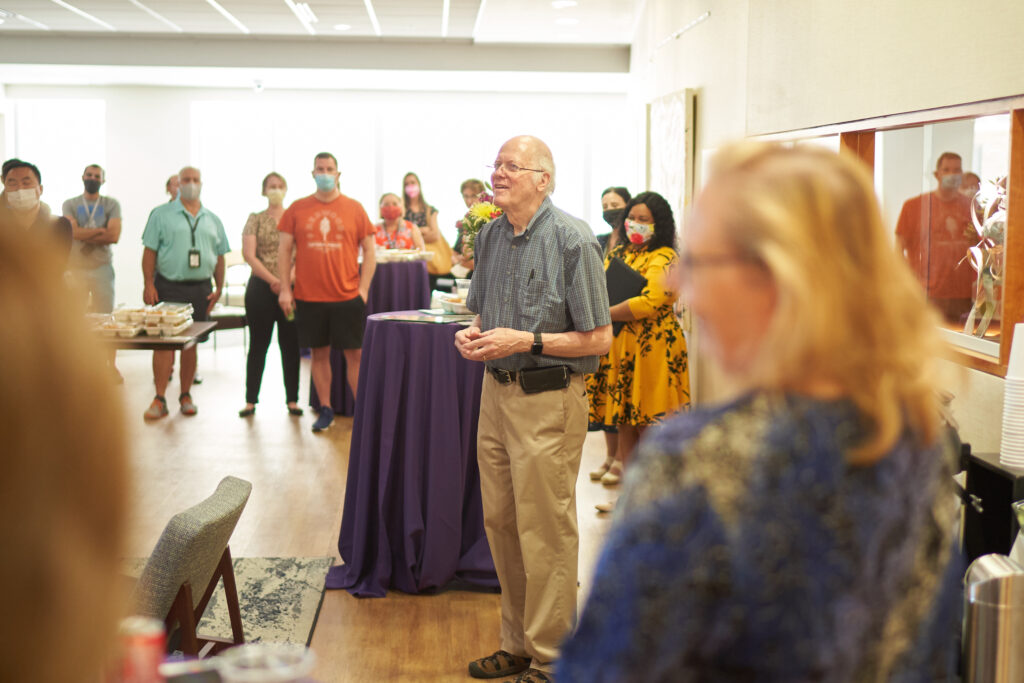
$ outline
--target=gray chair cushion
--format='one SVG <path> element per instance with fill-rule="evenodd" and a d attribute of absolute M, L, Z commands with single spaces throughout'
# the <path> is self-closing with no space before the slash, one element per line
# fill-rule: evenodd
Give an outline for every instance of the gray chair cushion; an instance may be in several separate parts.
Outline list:
<path fill-rule="evenodd" d="M 229 476 L 224 478 L 210 497 L 191 508 L 177 514 L 170 520 L 158 541 L 143 570 L 135 590 L 136 613 L 164 620 L 167 615 L 181 586 L 187 581 L 192 585 L 193 609 L 198 604 L 227 545 L 252 489 L 252 483 Z"/>

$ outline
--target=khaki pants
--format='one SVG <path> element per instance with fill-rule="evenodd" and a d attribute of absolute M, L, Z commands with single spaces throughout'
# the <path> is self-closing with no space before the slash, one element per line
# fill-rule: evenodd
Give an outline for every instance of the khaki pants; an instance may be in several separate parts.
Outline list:
<path fill-rule="evenodd" d="M 560 643 L 573 627 L 576 616 L 579 535 L 577 521 L 575 490 L 587 425 L 588 403 L 582 375 L 574 375 L 568 388 L 535 394 L 524 394 L 518 383 L 503 385 L 485 372 L 481 401 L 477 448 L 486 532 L 502 591 L 501 648 L 511 653 L 532 657 L 532 667 L 552 672 Z"/>

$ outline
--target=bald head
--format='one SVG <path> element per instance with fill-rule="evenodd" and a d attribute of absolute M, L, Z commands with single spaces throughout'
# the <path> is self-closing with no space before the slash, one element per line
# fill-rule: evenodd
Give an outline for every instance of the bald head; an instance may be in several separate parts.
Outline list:
<path fill-rule="evenodd" d="M 553 193 L 555 188 L 555 167 L 551 150 L 545 142 L 538 138 L 528 135 L 522 135 L 511 138 L 501 148 L 501 154 L 510 153 L 515 159 L 521 159 L 518 164 L 533 169 L 539 169 L 548 175 L 546 194 L 549 195 Z M 538 183 L 542 179 L 538 178 Z"/>

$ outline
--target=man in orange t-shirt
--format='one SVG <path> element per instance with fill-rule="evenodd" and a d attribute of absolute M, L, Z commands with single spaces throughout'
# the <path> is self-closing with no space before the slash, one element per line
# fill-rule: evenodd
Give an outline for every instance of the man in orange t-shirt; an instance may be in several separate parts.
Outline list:
<path fill-rule="evenodd" d="M 280 233 L 279 250 L 280 305 L 286 315 L 295 314 L 300 346 L 312 348 L 312 378 L 322 407 L 312 430 L 318 433 L 331 425 L 334 416 L 330 401 L 331 373 L 330 352 L 332 348 L 343 350 L 347 366 L 347 381 L 356 395 L 365 315 L 365 304 L 375 268 L 375 230 L 361 204 L 341 194 L 337 187 L 339 174 L 335 157 L 323 151 L 315 157 L 313 175 L 318 189 L 314 194 L 293 202 L 281 217 L 278 227 Z M 294 252 L 294 295 L 292 289 L 291 267 Z M 360 246 L 363 252 L 362 269 L 358 261 Z"/>
<path fill-rule="evenodd" d="M 937 190 L 909 199 L 904 203 L 897 224 L 896 233 L 900 250 L 927 291 L 928 297 L 948 321 L 961 324 L 971 309 L 976 275 L 970 264 L 964 258 L 978 240 L 971 222 L 971 199 L 962 195 L 959 191 L 963 176 L 961 156 L 952 152 L 945 152 L 939 156 L 934 174 L 939 184 Z"/>

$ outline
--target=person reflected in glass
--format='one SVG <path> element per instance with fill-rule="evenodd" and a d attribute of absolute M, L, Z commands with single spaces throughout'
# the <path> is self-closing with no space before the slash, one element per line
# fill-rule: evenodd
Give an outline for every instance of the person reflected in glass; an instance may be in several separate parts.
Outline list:
<path fill-rule="evenodd" d="M 926 290 L 929 299 L 942 313 L 946 321 L 959 325 L 963 323 L 972 306 L 972 296 L 976 274 L 966 260 L 967 250 L 977 242 L 971 218 L 971 199 L 960 193 L 963 182 L 962 159 L 956 152 L 944 152 L 939 157 L 933 174 L 938 184 L 935 190 L 909 199 L 904 203 L 897 222 L 896 233 L 899 249 Z"/>
<path fill-rule="evenodd" d="M 278 224 L 284 212 L 283 202 L 287 191 L 287 183 L 281 174 L 273 172 L 264 177 L 261 194 L 267 198 L 267 208 L 260 212 L 250 214 L 242 232 L 242 253 L 252 272 L 245 291 L 246 320 L 250 335 L 250 342 L 247 358 L 246 386 L 246 404 L 239 412 L 239 417 L 248 417 L 254 414 L 259 395 L 268 350 L 276 324 L 288 413 L 300 417 L 303 411 L 298 405 L 299 374 L 300 358 L 296 323 L 285 314 L 277 303 L 282 285 L 278 276 L 279 240 Z"/>
<path fill-rule="evenodd" d="M 556 677 L 559 683 L 621 681 L 953 681 L 964 565 L 955 546 L 952 472 L 956 456 L 940 420 L 936 372 L 942 352 L 934 310 L 890 243 L 869 171 L 857 160 L 809 146 L 792 147 L 746 142 L 724 148 L 712 161 L 710 178 L 687 223 L 687 244 L 678 269 L 684 301 L 697 320 L 702 349 L 739 392 L 736 398 L 675 415 L 646 433 L 630 470 L 576 630 L 564 645 Z"/>
<path fill-rule="evenodd" d="M 602 484 L 609 486 L 618 484 L 638 440 L 646 429 L 690 404 L 687 345 L 672 306 L 679 296 L 677 285 L 669 276 L 677 261 L 674 217 L 668 202 L 656 192 L 643 192 L 633 197 L 625 207 L 625 218 L 617 230 L 617 244 L 605 258 L 605 269 L 616 257 L 646 278 L 647 284 L 638 295 L 610 307 L 611 321 L 623 323 L 608 353 L 601 358 L 598 371 L 587 378 L 590 400 L 589 421 L 591 425 L 604 425 L 617 428 L 615 459 L 601 478 Z M 610 503 L 599 503 L 598 511 L 609 512 L 615 506 Z"/>
<path fill-rule="evenodd" d="M 385 193 L 379 200 L 379 214 L 382 220 L 375 225 L 375 240 L 378 247 L 389 249 L 425 249 L 423 238 L 418 227 L 409 221 L 403 218 L 404 208 L 401 197 L 393 193 Z"/>

